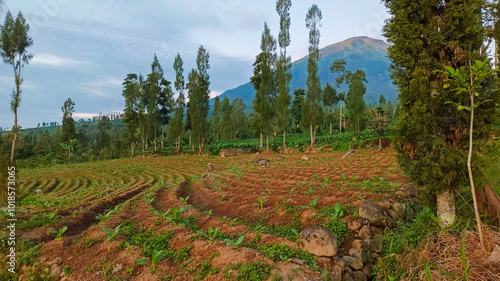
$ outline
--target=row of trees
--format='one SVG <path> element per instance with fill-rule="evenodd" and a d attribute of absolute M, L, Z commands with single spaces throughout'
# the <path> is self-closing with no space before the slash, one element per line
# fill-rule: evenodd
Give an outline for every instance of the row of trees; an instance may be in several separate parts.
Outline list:
<path fill-rule="evenodd" d="M 122 95 L 125 99 L 125 107 L 123 119 L 127 133 L 127 139 L 130 144 L 131 153 L 134 154 L 136 144 L 140 141 L 142 150 L 146 150 L 150 139 L 153 143 L 154 151 L 158 150 L 157 137 L 160 133 L 163 139 L 165 126 L 171 122 L 168 133 L 180 142 L 180 137 L 183 131 L 184 110 L 187 106 L 187 120 L 186 129 L 190 131 L 190 135 L 198 145 L 201 153 L 206 139 L 210 92 L 209 88 L 210 82 L 208 71 L 209 67 L 209 53 L 200 45 L 196 62 L 197 68 L 190 71 L 186 85 L 184 78 L 183 60 L 178 53 L 173 64 L 176 75 L 174 86 L 178 94 L 177 100 L 173 100 L 173 91 L 168 80 L 164 76 L 164 72 L 155 54 L 151 68 L 151 72 L 146 79 L 140 74 L 128 74 L 123 84 L 124 88 Z M 187 105 L 183 90 L 187 90 L 189 101 Z M 171 112 L 173 112 L 172 121 L 171 118 Z M 163 147 L 163 140 L 161 146 Z"/>

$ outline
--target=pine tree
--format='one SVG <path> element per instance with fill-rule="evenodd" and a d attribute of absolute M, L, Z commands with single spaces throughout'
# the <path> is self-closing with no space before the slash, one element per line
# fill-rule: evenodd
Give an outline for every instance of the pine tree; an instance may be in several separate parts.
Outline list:
<path fill-rule="evenodd" d="M 27 48 L 33 45 L 33 40 L 28 34 L 30 28 L 21 12 L 18 13 L 15 22 L 11 13 L 7 12 L 0 34 L 0 43 L 1 55 L 4 61 L 12 65 L 15 76 L 16 89 L 12 92 L 11 109 L 14 114 L 14 125 L 12 131 L 13 135 L 10 160 L 13 165 L 14 161 L 14 155 L 17 138 L 21 128 L 18 124 L 18 110 L 21 100 L 21 86 L 23 79 L 21 75 L 21 71 L 25 64 L 28 64 L 33 57 L 33 55 L 27 52 Z"/>
<path fill-rule="evenodd" d="M 264 133 L 267 138 L 267 149 L 269 149 L 269 142 L 268 140 L 273 128 L 273 122 L 276 111 L 276 95 L 277 97 L 275 80 L 276 64 L 276 41 L 273 37 L 266 22 L 265 24 L 261 39 L 261 53 L 256 58 L 254 65 L 254 76 L 251 77 L 251 83 L 256 91 L 255 98 L 253 102 L 253 108 L 260 121 L 259 124 L 263 127 L 259 128 L 261 139 L 261 149 L 262 147 L 262 137 Z"/>
<path fill-rule="evenodd" d="M 322 13 L 318 6 L 314 4 L 308 11 L 306 18 L 306 26 L 309 30 L 309 55 L 307 68 L 308 72 L 307 83 L 306 98 L 303 107 L 301 124 L 302 123 L 304 127 L 308 126 L 310 129 L 311 143 L 311 147 L 313 147 L 315 143 L 316 128 L 321 122 L 322 115 L 321 98 L 321 88 L 320 79 L 318 75 L 318 62 L 320 59 L 319 46 L 320 36 L 319 27 L 321 27 Z"/>
<path fill-rule="evenodd" d="M 208 128 L 207 119 L 209 108 L 210 91 L 209 89 L 210 83 L 208 71 L 210 67 L 209 62 L 209 54 L 202 45 L 199 48 L 196 62 L 197 66 L 197 70 L 193 70 L 190 74 L 188 80 L 191 85 L 190 92 L 189 101 L 192 132 L 193 138 L 198 142 L 200 154 L 202 152 Z"/>
<path fill-rule="evenodd" d="M 235 98 L 231 103 L 231 120 L 232 134 L 232 138 L 236 139 L 238 135 L 239 134 L 240 134 L 244 131 L 245 127 L 246 116 L 244 111 L 246 106 L 241 98 Z"/>
<path fill-rule="evenodd" d="M 294 91 L 294 98 L 292 103 L 291 110 L 292 120 L 297 129 L 299 125 L 301 120 L 302 114 L 302 108 L 305 98 L 305 90 L 303 89 L 298 89 Z"/>
<path fill-rule="evenodd" d="M 393 134 L 397 147 L 399 164 L 411 181 L 425 187 L 425 192 L 430 196 L 438 195 L 438 214 L 441 225 L 445 227 L 453 224 L 455 218 L 453 198 L 454 191 L 468 185 L 466 157 L 469 121 L 466 114 L 445 103 L 449 101 L 466 104 L 468 98 L 455 95 L 451 89 L 442 87 L 447 76 L 433 71 L 437 69 L 444 70 L 444 65 L 457 69 L 468 66 L 468 61 L 485 60 L 486 54 L 482 50 L 485 33 L 481 20 L 484 2 L 480 0 L 448 1 L 437 1 L 385 0 L 385 4 L 392 16 L 387 22 L 384 28 L 384 34 L 392 44 L 388 50 L 388 55 L 392 62 L 392 77 L 399 90 L 400 109 L 399 118 Z M 478 143 L 486 143 L 497 109 L 493 103 L 479 106 L 477 117 L 474 121 L 478 130 L 473 132 Z M 490 86 L 480 96 L 480 100 L 491 99 L 498 103 L 498 92 L 490 80 Z M 472 170 L 476 178 L 481 178 L 478 166 L 474 165 Z"/>
<path fill-rule="evenodd" d="M 278 40 L 281 49 L 280 56 L 277 63 L 277 79 L 278 93 L 276 111 L 276 122 L 277 128 L 283 131 L 283 149 L 286 149 L 286 130 L 288 129 L 290 121 L 290 116 L 289 107 L 291 101 L 289 83 L 292 78 L 291 69 L 291 57 L 287 56 L 286 50 L 290 43 L 290 35 L 289 30 L 291 22 L 290 17 L 290 9 L 292 4 L 291 0 L 278 0 L 276 4 L 276 10 L 280 17 L 280 30 Z"/>

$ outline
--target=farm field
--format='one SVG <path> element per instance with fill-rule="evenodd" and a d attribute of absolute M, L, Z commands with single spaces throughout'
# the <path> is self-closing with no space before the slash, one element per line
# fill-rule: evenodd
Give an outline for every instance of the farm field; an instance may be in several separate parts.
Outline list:
<path fill-rule="evenodd" d="M 310 226 L 321 225 L 331 229 L 339 241 L 339 257 L 348 253 L 356 234 L 350 227 L 350 222 L 358 220 L 358 207 L 364 199 L 393 202 L 395 192 L 407 182 L 396 162 L 395 153 L 391 148 L 383 150 L 360 150 L 353 157 L 341 158 L 344 153 L 330 153 L 308 154 L 305 160 L 302 154 L 286 154 L 284 159 L 277 154 L 246 155 L 222 158 L 203 156 L 183 156 L 125 159 L 20 171 L 20 209 L 18 215 L 18 237 L 21 250 L 21 280 L 319 280 L 321 274 L 334 271 L 335 258 L 316 257 L 300 249 L 298 245 L 300 231 Z M 270 161 L 265 168 L 254 160 L 264 158 Z M 30 279 L 30 276 L 44 276 L 48 279 Z"/>

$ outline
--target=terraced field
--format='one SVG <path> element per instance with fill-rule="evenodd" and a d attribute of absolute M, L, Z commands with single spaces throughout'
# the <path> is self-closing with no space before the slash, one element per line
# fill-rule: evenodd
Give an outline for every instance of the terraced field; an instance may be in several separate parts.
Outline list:
<path fill-rule="evenodd" d="M 20 171 L 21 187 L 18 237 L 21 253 L 19 275 L 25 280 L 316 280 L 333 270 L 334 259 L 314 256 L 298 248 L 298 238 L 302 230 L 313 225 L 322 225 L 333 230 L 339 241 L 340 256 L 348 252 L 355 235 L 346 225 L 358 216 L 357 206 L 365 199 L 379 201 L 394 198 L 394 192 L 407 182 L 396 163 L 394 150 L 364 150 L 349 158 L 341 158 L 343 153 L 312 154 L 302 160 L 302 154 L 285 155 L 284 160 L 276 154 L 247 155 L 224 158 L 213 158 L 206 156 L 186 156 L 127 159 Z M 271 161 L 263 168 L 254 161 L 262 157 Z"/>

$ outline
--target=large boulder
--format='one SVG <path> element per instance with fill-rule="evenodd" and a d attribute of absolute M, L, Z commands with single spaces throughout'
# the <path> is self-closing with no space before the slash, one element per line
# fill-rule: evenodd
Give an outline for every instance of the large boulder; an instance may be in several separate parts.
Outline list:
<path fill-rule="evenodd" d="M 409 184 L 406 184 L 402 187 L 401 187 L 399 191 L 396 192 L 396 195 L 416 197 L 418 196 L 418 186 L 414 184 L 411 183 L 407 183 Z"/>
<path fill-rule="evenodd" d="M 301 249 L 306 251 L 312 254 L 317 256 L 321 256 L 332 257 L 336 255 L 338 251 L 338 245 L 337 240 L 332 231 L 327 228 L 319 226 L 314 226 L 308 228 L 303 231 L 300 237 L 300 245 Z"/>
<path fill-rule="evenodd" d="M 372 201 L 370 200 L 364 200 L 359 209 L 359 217 L 367 219 L 371 225 L 378 227 L 384 227 L 392 225 L 392 220 L 384 209 Z"/>

